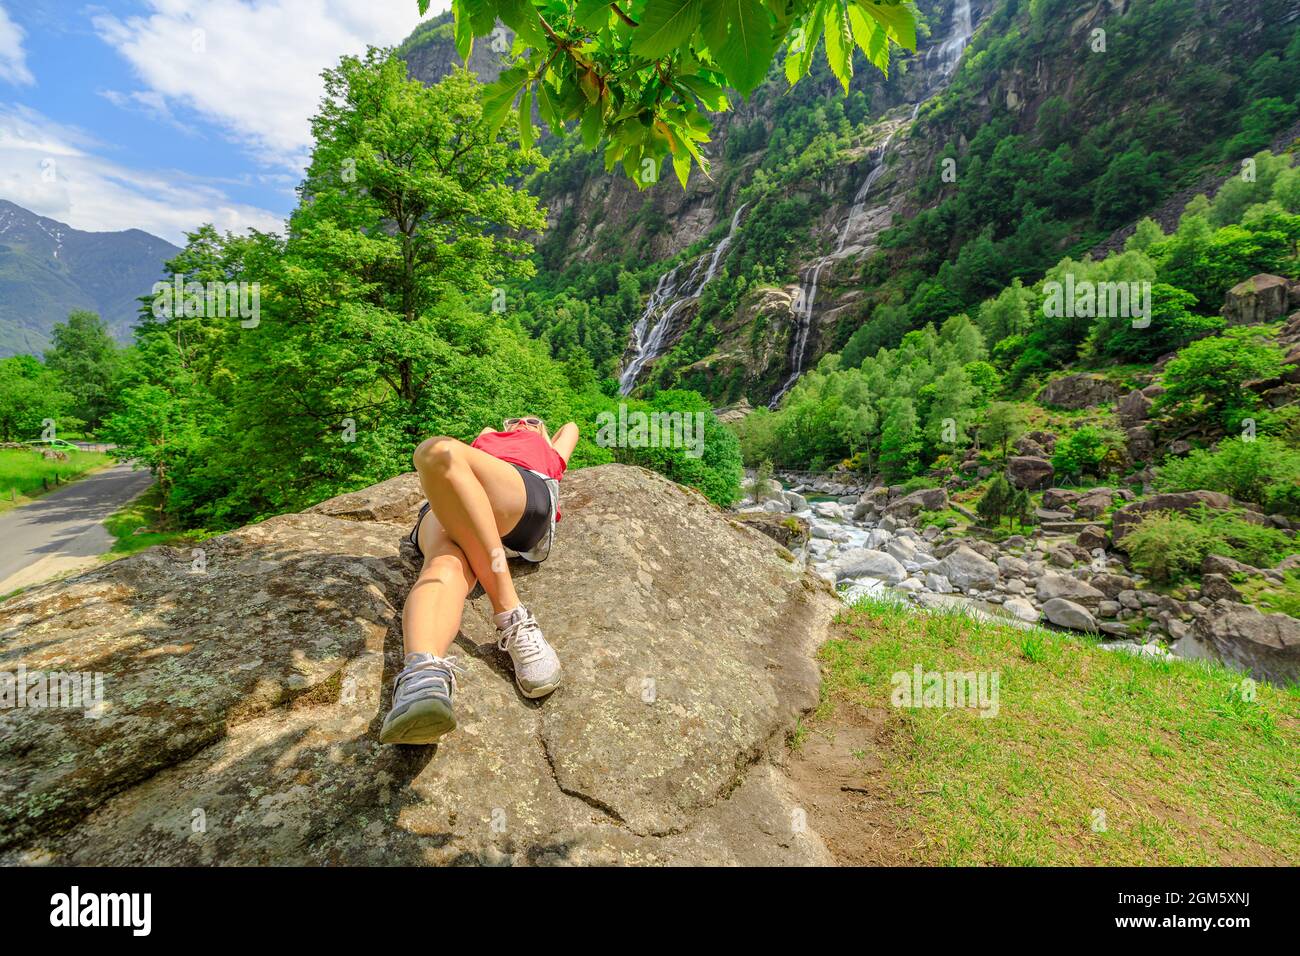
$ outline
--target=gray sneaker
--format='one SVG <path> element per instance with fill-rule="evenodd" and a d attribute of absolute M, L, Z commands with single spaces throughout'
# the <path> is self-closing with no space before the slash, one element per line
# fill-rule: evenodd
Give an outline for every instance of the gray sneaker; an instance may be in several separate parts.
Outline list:
<path fill-rule="evenodd" d="M 385 719 L 380 734 L 380 742 L 387 744 L 431 744 L 457 726 L 452 706 L 452 698 L 456 685 L 455 673 L 459 668 L 454 657 L 440 658 L 428 653 L 412 653 L 406 655 L 404 667 L 395 680 L 392 707 Z"/>
<path fill-rule="evenodd" d="M 545 639 L 539 625 L 525 607 L 519 606 L 498 622 L 499 633 L 498 648 L 509 653 L 513 662 L 516 682 L 524 696 L 534 699 L 548 695 L 560 685 L 561 667 L 555 651 Z"/>

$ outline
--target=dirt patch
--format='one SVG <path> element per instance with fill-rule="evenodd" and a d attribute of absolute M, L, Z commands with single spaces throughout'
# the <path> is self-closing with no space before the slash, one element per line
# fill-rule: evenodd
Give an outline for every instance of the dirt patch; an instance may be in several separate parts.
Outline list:
<path fill-rule="evenodd" d="M 840 866 L 905 865 L 919 863 L 920 836 L 906 827 L 907 811 L 890 788 L 885 773 L 885 756 L 895 744 L 890 712 L 882 708 L 841 705 L 831 717 L 816 720 L 800 746 L 790 757 L 788 771 L 800 804 L 807 811 L 809 826 L 820 836 Z"/>

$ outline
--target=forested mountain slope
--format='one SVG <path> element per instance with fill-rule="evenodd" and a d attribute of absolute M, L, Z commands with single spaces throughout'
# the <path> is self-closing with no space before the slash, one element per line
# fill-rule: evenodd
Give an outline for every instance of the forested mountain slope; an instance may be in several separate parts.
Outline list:
<path fill-rule="evenodd" d="M 0 357 L 21 353 L 40 353 L 49 343 L 49 333 L 55 324 L 66 320 L 71 311 L 82 309 L 99 313 L 119 341 L 126 342 L 138 315 L 138 300 L 163 273 L 163 262 L 180 251 L 166 241 L 137 229 L 101 233 L 80 231 L 58 221 L 39 216 L 11 202 L 0 200 Z"/>
<path fill-rule="evenodd" d="M 625 387 L 692 387 L 720 404 L 742 398 L 765 404 L 822 355 L 843 348 L 857 332 L 856 353 L 896 345 L 906 331 L 969 309 L 1016 278 L 1032 281 L 1066 254 L 1081 254 L 1176 193 L 1267 145 L 1294 120 L 1300 84 L 1300 6 L 1288 0 L 1129 0 L 1125 2 L 986 0 L 923 3 L 923 36 L 918 54 L 895 60 L 887 80 L 861 63 L 847 97 L 820 59 L 812 75 L 790 90 L 779 65 L 747 103 L 717 119 L 711 178 L 696 174 L 684 192 L 672 181 L 639 192 L 625 177 L 605 173 L 599 156 L 572 142 L 547 141 L 551 164 L 531 184 L 547 208 L 549 225 L 538 246 L 541 272 L 524 304 L 525 320 L 560 356 L 581 348 L 606 376 L 637 370 Z M 456 62 L 448 24 L 426 24 L 402 49 L 414 74 L 428 83 Z M 470 66 L 492 76 L 492 50 L 479 48 Z M 737 227 L 718 255 L 733 219 Z"/>

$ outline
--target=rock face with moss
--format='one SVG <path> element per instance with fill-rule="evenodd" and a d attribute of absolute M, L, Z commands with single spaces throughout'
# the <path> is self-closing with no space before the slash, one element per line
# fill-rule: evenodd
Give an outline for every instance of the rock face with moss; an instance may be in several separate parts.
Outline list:
<path fill-rule="evenodd" d="M 818 674 L 811 655 L 838 604 L 822 583 L 781 557 L 777 543 L 731 521 L 700 496 L 642 469 L 610 464 L 568 476 L 556 547 L 546 564 L 520 568 L 519 590 L 562 656 L 567 684 L 541 704 L 520 697 L 497 650 L 486 598 L 472 602 L 453 650 L 464 668 L 456 703 L 460 727 L 437 747 L 381 747 L 376 736 L 401 659 L 400 609 L 415 572 L 409 545 L 401 543 L 421 498 L 413 475 L 204 542 L 202 555 L 158 548 L 9 601 L 0 613 L 0 644 L 10 671 L 103 673 L 105 702 L 96 719 L 72 709 L 5 710 L 0 717 L 0 861 L 109 864 L 638 863 L 820 863 L 829 860 L 817 836 L 802 829 L 777 763 L 797 717 L 817 702 Z"/>

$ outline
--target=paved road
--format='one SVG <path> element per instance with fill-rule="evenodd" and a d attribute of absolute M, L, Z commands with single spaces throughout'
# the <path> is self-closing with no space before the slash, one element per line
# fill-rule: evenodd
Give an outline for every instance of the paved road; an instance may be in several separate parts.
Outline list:
<path fill-rule="evenodd" d="M 153 479 L 148 470 L 133 470 L 129 464 L 119 464 L 49 493 L 30 503 L 0 514 L 0 595 L 94 563 L 94 559 L 112 546 L 113 538 L 103 526 L 103 520 L 146 489 Z"/>

